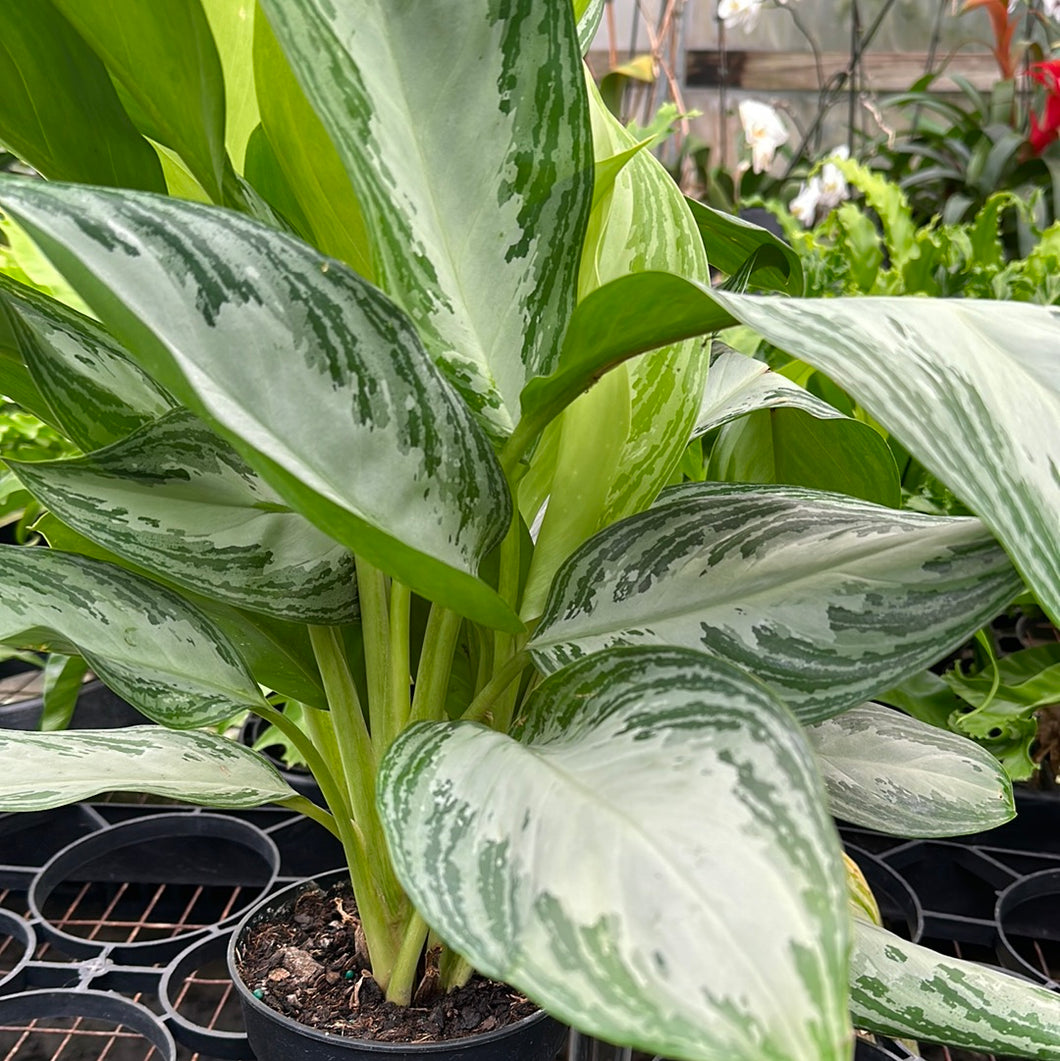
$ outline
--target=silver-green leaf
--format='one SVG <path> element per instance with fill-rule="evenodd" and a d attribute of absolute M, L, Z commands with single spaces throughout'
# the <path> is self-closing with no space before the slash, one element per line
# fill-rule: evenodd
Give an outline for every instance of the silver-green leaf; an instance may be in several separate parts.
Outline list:
<path fill-rule="evenodd" d="M 912 453 L 974 511 L 1006 547 L 1025 579 L 1054 619 L 1060 620 L 1060 549 L 1057 545 L 1060 507 L 1060 312 L 1056 307 L 957 299 L 864 298 L 801 300 L 750 297 L 714 292 L 712 298 L 779 347 L 825 372 L 852 395 Z"/>
<path fill-rule="evenodd" d="M 0 545 L 0 642 L 19 648 L 81 655 L 107 684 L 151 719 L 181 730 L 223 721 L 241 709 L 262 704 L 260 691 L 229 641 L 212 622 L 173 592 L 114 565 L 50 549 Z"/>
<path fill-rule="evenodd" d="M 996 758 L 969 739 L 912 718 L 878 703 L 865 703 L 825 721 L 807 727 L 807 736 L 817 755 L 834 815 L 840 819 L 902 837 L 943 837 L 984 831 L 997 827 L 1015 816 L 1011 785 Z"/>
<path fill-rule="evenodd" d="M 41 245 L 136 360 L 158 382 L 229 441 L 285 501 L 328 534 L 416 590 L 486 624 L 519 630 L 518 620 L 492 589 L 476 577 L 479 563 L 509 527 L 511 501 L 505 478 L 489 444 L 468 410 L 426 354 L 410 321 L 385 297 L 342 264 L 281 233 L 236 214 L 203 205 L 153 196 L 9 179 L 2 182 L 0 200 Z"/>
<path fill-rule="evenodd" d="M 617 644 L 675 644 L 696 648 L 740 665 L 772 686 L 804 722 L 819 721 L 873 697 L 956 647 L 1016 596 L 1022 583 L 1003 551 L 977 519 L 935 517 L 893 510 L 840 495 L 791 487 L 690 483 L 665 492 L 654 508 L 605 529 L 574 553 L 557 574 L 545 612 L 528 648 L 544 670 L 553 671 L 580 657 Z"/>
<path fill-rule="evenodd" d="M 50 733 L 0 731 L 0 758 L 5 764 L 0 776 L 0 812 L 47 810 L 89 798 L 108 791 L 137 791 L 208 806 L 242 809 L 297 796 L 268 761 L 231 740 L 212 733 L 196 731 L 178 732 L 155 726 L 135 726 L 122 729 L 86 730 Z"/>
<path fill-rule="evenodd" d="M 264 0 L 262 6 L 290 63 L 343 160 L 370 231 L 376 282 L 417 321 L 428 349 L 492 435 L 510 434 L 519 414 L 519 393 L 529 377 L 551 371 L 574 299 L 579 253 L 591 200 L 593 171 L 585 88 L 571 3 L 541 5 L 534 0 L 465 0 L 455 4 L 394 4 L 386 0 L 364 0 L 353 6 L 318 0 Z M 459 76 L 471 67 L 475 77 Z"/>
<path fill-rule="evenodd" d="M 551 677 L 533 694 L 519 741 L 474 723 L 426 723 L 407 729 L 384 758 L 379 781 L 380 812 L 399 878 L 425 919 L 481 971 L 517 986 L 553 1013 L 596 1036 L 677 1058 L 724 1061 L 840 1061 L 850 1054 L 845 992 L 848 921 L 840 853 L 808 748 L 791 715 L 765 688 L 735 668 L 690 650 L 628 648 L 595 655 Z"/>
<path fill-rule="evenodd" d="M 941 955 L 859 919 L 854 919 L 854 945 L 851 956 L 851 1011 L 857 1027 L 887 1035 L 928 1040 L 995 1054 L 1060 1061 L 1060 994 L 980 964 Z"/>
<path fill-rule="evenodd" d="M 96 321 L 39 292 L 0 276 L 0 311 L 7 314 L 21 356 L 59 425 L 80 448 L 90 450 L 105 446 L 171 410 L 177 404 L 140 369 Z"/>
<path fill-rule="evenodd" d="M 351 553 L 286 506 L 237 453 L 191 414 L 178 410 L 113 445 L 79 459 L 38 462 L 9 462 L 24 484 L 53 513 L 78 532 L 132 562 L 192 590 L 236 606 L 301 623 L 332 624 L 353 620 L 357 614 L 354 559 Z"/>

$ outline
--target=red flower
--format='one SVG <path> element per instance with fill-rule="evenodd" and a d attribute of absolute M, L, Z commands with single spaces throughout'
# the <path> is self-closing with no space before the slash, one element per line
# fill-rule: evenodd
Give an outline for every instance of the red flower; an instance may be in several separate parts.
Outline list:
<path fill-rule="evenodd" d="M 1045 108 L 1040 117 L 1032 113 L 1030 117 L 1030 133 L 1028 139 L 1031 149 L 1035 155 L 1039 155 L 1053 142 L 1060 138 L 1060 58 L 1033 64 L 1029 70 L 1029 76 L 1046 90 Z"/>

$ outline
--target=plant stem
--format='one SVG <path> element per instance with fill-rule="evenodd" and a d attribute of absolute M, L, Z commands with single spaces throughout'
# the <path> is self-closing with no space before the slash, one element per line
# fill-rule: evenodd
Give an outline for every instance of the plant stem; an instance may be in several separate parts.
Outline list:
<path fill-rule="evenodd" d="M 311 800 L 304 796 L 297 794 L 278 803 L 283 806 L 300 813 L 316 822 L 326 829 L 341 842 L 343 838 L 335 818 L 332 814 L 320 807 Z"/>
<path fill-rule="evenodd" d="M 335 627 L 309 626 L 309 633 L 329 704 L 353 820 L 362 835 L 362 847 L 367 853 L 360 865 L 350 865 L 358 907 L 361 911 L 374 973 L 384 983 L 397 951 L 397 942 L 408 915 L 408 900 L 396 879 L 375 805 L 375 755 L 339 631 Z M 366 911 L 367 904 L 379 909 L 383 926 L 375 923 L 370 927 Z"/>
<path fill-rule="evenodd" d="M 375 739 L 380 756 L 407 725 L 411 711 L 410 614 L 411 593 L 407 587 L 396 581 L 392 581 L 390 597 L 389 705 L 386 715 L 386 727 L 381 736 Z"/>
<path fill-rule="evenodd" d="M 463 721 L 481 721 L 500 696 L 521 676 L 529 661 L 528 652 L 520 651 L 511 657 L 493 676 L 477 695 L 461 717 Z"/>
<path fill-rule="evenodd" d="M 412 997 L 412 991 L 416 973 L 428 933 L 428 927 L 420 915 L 414 912 L 409 922 L 396 959 L 393 965 L 390 979 L 386 987 L 386 997 L 388 1001 L 398 1005 L 408 1005 Z"/>
<path fill-rule="evenodd" d="M 452 990 L 460 987 L 467 983 L 475 969 L 464 957 L 451 951 L 451 960 L 446 966 L 442 975 L 442 984 L 445 990 Z"/>
<path fill-rule="evenodd" d="M 370 863 L 363 833 L 351 815 L 345 787 L 340 785 L 313 744 L 294 723 L 271 705 L 262 705 L 255 712 L 280 729 L 302 754 L 317 781 L 332 812 L 332 823 L 343 847 L 358 908 L 372 962 L 389 971 L 397 950 L 392 927 L 393 918 L 368 870 Z M 286 802 L 315 820 L 319 820 L 301 804 L 294 805 L 302 796 Z"/>
<path fill-rule="evenodd" d="M 520 560 L 520 516 L 516 509 L 504 540 L 500 548 L 498 587 L 498 594 L 517 611 L 519 602 Z M 498 631 L 494 638 L 493 666 L 495 675 L 504 673 L 513 654 L 518 655 L 521 646 L 515 636 Z M 502 699 L 498 696 L 493 697 L 493 727 L 501 732 L 506 732 L 510 723 L 517 693 L 517 689 Z M 510 685 L 510 680 L 498 693 L 502 694 Z"/>
<path fill-rule="evenodd" d="M 434 605 L 431 609 L 424 637 L 411 708 L 410 721 L 439 720 L 445 716 L 445 697 L 449 680 L 453 656 L 462 622 L 461 616 L 449 609 Z"/>
<path fill-rule="evenodd" d="M 388 595 L 385 576 L 380 570 L 361 558 L 356 557 L 357 585 L 363 635 L 367 683 L 368 712 L 371 733 L 377 741 L 383 738 L 388 727 L 387 720 L 390 704 L 389 688 L 390 680 L 390 633 Z M 376 763 L 381 756 L 381 749 L 375 744 Z"/>

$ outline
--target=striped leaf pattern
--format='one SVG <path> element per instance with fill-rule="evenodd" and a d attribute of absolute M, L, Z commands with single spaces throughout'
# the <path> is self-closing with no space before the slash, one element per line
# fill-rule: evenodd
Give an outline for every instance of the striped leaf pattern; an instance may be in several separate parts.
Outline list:
<path fill-rule="evenodd" d="M 592 193 L 592 159 L 582 69 L 570 0 L 541 5 L 533 0 L 470 0 L 444 5 L 368 0 L 351 7 L 322 0 L 264 0 L 262 6 L 292 67 L 342 157 L 371 233 L 377 282 L 417 323 L 429 351 L 492 435 L 509 434 L 518 416 L 518 396 L 528 377 L 551 370 L 564 324 L 573 306 L 578 257 Z M 475 77 L 453 76 L 466 67 L 474 67 Z"/>
<path fill-rule="evenodd" d="M 1020 571 L 1054 620 L 1060 620 L 1060 549 L 1057 544 L 1060 502 L 1060 311 L 1055 307 L 954 299 L 943 300 L 875 298 L 800 300 L 738 296 L 715 292 L 713 298 L 780 348 L 824 371 L 847 391 L 976 513 L 1006 547 Z"/>
<path fill-rule="evenodd" d="M 243 708 L 261 705 L 262 695 L 231 644 L 214 624 L 173 592 L 113 565 L 49 549 L 0 546 L 0 642 L 19 648 L 82 655 L 105 683 L 153 720 L 180 730 L 221 722 Z"/>
<path fill-rule="evenodd" d="M 527 710 L 521 742 L 473 723 L 430 723 L 413 726 L 392 746 L 380 769 L 379 806 L 398 876 L 426 920 L 480 970 L 522 989 L 551 1012 L 594 1035 L 672 1057 L 721 1061 L 838 1061 L 850 1056 L 845 973 L 847 928 L 844 868 L 808 750 L 792 717 L 767 690 L 737 669 L 691 650 L 631 648 L 595 655 L 550 678 L 536 691 Z"/>
<path fill-rule="evenodd" d="M 234 741 L 205 731 L 178 732 L 155 726 L 135 726 L 122 729 L 90 730 L 49 733 L 0 731 L 0 756 L 5 765 L 0 777 L 0 812 L 41 811 L 70 804 L 109 791 L 137 791 L 212 807 L 243 808 L 284 800 L 296 795 L 270 763 Z"/>
<path fill-rule="evenodd" d="M 697 438 L 748 413 L 764 409 L 789 408 L 801 410 L 821 419 L 837 419 L 843 416 L 838 410 L 797 384 L 769 368 L 767 364 L 732 350 L 725 350 L 712 361 L 710 374 L 703 392 L 698 415 L 692 437 Z"/>
<path fill-rule="evenodd" d="M 996 758 L 971 740 L 909 717 L 880 704 L 866 703 L 806 729 L 807 736 L 818 758 L 833 814 L 838 818 L 900 837 L 943 837 L 983 831 L 997 827 L 1015 816 L 1011 785 Z"/>
<path fill-rule="evenodd" d="M 605 529 L 579 549 L 558 572 L 546 609 L 529 647 L 538 665 L 549 673 L 583 656 L 617 644 L 673 644 L 696 648 L 740 665 L 772 686 L 804 722 L 818 721 L 863 702 L 955 648 L 1020 592 L 1021 582 L 1003 551 L 977 520 L 942 518 L 892 510 L 839 495 L 796 488 L 718 484 L 690 484 L 665 492 L 654 508 Z"/>
<path fill-rule="evenodd" d="M 44 248 L 142 367 L 157 381 L 226 438 L 285 501 L 326 532 L 430 599 L 444 597 L 451 606 L 485 623 L 518 629 L 516 617 L 476 575 L 480 559 L 503 535 L 509 523 L 510 498 L 504 476 L 485 436 L 423 349 L 409 321 L 391 302 L 345 267 L 295 240 L 243 217 L 197 204 L 151 196 L 13 180 L 3 181 L 0 200 Z"/>
<path fill-rule="evenodd" d="M 176 403 L 145 375 L 98 323 L 58 301 L 0 276 L 0 306 L 9 316 L 24 361 L 62 429 L 84 451 L 106 446 L 172 409 Z"/>
<path fill-rule="evenodd" d="M 851 956 L 851 1009 L 855 1026 L 882 1034 L 928 1040 L 990 1053 L 1032 1058 L 1042 1061 L 1060 1061 L 1060 994 L 980 964 L 944 956 L 856 918 L 854 922 L 854 945 Z"/>
<path fill-rule="evenodd" d="M 135 564 L 207 596 L 279 618 L 305 623 L 331 624 L 349 621 L 357 616 L 354 559 L 348 551 L 288 507 L 235 452 L 192 415 L 179 410 L 138 431 L 125 440 L 80 459 L 9 463 L 29 490 L 52 512 L 80 533 Z"/>

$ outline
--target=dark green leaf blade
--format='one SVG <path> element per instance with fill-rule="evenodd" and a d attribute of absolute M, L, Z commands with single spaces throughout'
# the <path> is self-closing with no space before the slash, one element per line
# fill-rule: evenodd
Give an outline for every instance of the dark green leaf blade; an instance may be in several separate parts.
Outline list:
<path fill-rule="evenodd" d="M 102 63 L 49 0 L 33 0 L 33 4 L 9 3 L 0 6 L 0 139 L 46 178 L 165 192 L 166 187 L 158 157 L 129 119 Z"/>
<path fill-rule="evenodd" d="M 795 251 L 780 238 L 768 230 L 735 216 L 714 209 L 689 198 L 687 202 L 704 242 L 712 265 L 728 276 L 737 275 L 745 263 L 763 248 L 772 251 L 751 274 L 750 286 L 776 291 L 795 296 L 803 295 L 805 284 L 801 259 Z"/>
<path fill-rule="evenodd" d="M 222 67 L 200 0 L 166 0 L 165 4 L 145 4 L 138 0 L 53 0 L 134 102 L 137 116 L 144 118 L 143 133 L 176 151 L 215 202 L 220 202 L 225 162 L 225 103 Z"/>

